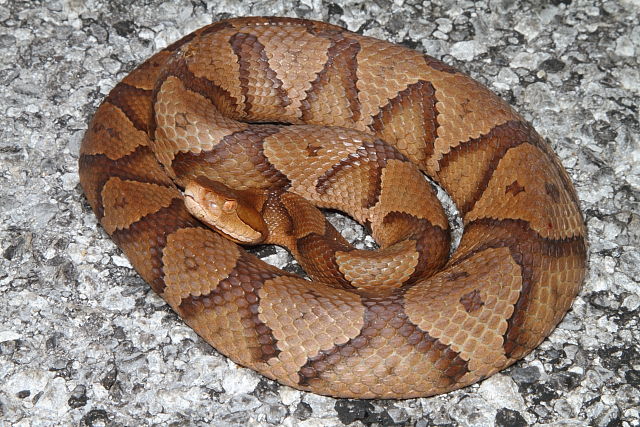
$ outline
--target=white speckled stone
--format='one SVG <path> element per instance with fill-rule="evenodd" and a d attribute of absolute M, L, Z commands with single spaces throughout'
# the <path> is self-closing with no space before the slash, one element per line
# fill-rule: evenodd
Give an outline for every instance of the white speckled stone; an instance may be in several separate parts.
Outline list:
<path fill-rule="evenodd" d="M 486 47 L 482 44 L 474 40 L 468 41 L 463 41 L 455 43 L 451 48 L 450 54 L 459 60 L 464 61 L 471 61 L 477 56 L 481 54 L 486 52 Z"/>
<path fill-rule="evenodd" d="M 518 392 L 516 383 L 508 376 L 501 374 L 496 374 L 481 383 L 478 391 L 491 406 L 497 409 L 505 408 L 520 412 L 522 414 L 526 414 L 526 406 L 524 398 Z M 528 419 L 529 423 L 532 420 Z"/>
<path fill-rule="evenodd" d="M 249 393 L 253 391 L 259 382 L 259 377 L 251 371 L 237 366 L 237 365 L 229 363 L 229 365 L 233 367 L 229 372 L 227 372 L 222 380 L 222 385 L 224 389 L 228 394 L 233 395 L 240 393 Z"/>

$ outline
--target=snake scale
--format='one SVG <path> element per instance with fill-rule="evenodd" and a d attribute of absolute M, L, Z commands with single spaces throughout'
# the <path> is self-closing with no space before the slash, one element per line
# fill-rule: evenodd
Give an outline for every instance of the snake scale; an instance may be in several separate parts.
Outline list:
<path fill-rule="evenodd" d="M 118 83 L 99 107 L 81 143 L 79 164 L 80 181 L 89 203 L 105 229 L 139 273 L 201 337 L 229 358 L 285 385 L 325 395 L 361 398 L 406 398 L 443 393 L 477 382 L 508 366 L 535 348 L 561 320 L 581 286 L 586 270 L 586 231 L 576 192 L 555 154 L 535 130 L 503 101 L 474 80 L 442 62 L 408 48 L 363 36 L 326 23 L 291 18 L 255 17 L 224 20 L 202 28 L 155 54 Z M 316 207 L 340 209 L 368 227 L 381 248 L 377 251 L 355 251 L 325 220 Z M 266 264 L 232 241 L 245 241 L 282 244 L 299 257 L 311 281 Z M 449 223 L 423 173 L 448 193 L 458 209 L 464 228 L 460 243 L 450 256 Z M 201 204 L 235 223 L 211 228 L 195 217 Z"/>

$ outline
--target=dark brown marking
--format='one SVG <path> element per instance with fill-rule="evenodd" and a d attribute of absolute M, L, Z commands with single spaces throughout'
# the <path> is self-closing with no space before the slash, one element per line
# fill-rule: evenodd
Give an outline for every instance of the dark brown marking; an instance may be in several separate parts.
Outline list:
<path fill-rule="evenodd" d="M 211 150 L 198 153 L 188 152 L 180 152 L 176 154 L 172 166 L 177 176 L 188 176 L 196 164 L 202 165 L 205 169 L 214 170 L 241 153 L 249 158 L 254 167 L 271 187 L 281 189 L 289 187 L 290 183 L 289 179 L 269 162 L 264 153 L 262 141 L 269 136 L 279 132 L 280 127 L 272 125 L 253 125 L 246 129 L 226 136 Z"/>
<path fill-rule="evenodd" d="M 250 78 L 252 74 L 252 69 L 260 68 L 275 90 L 281 107 L 285 107 L 291 103 L 286 91 L 282 88 L 283 83 L 277 76 L 276 72 L 269 67 L 269 61 L 264 48 L 255 35 L 239 32 L 231 37 L 229 41 L 234 52 L 238 58 L 240 86 L 245 99 L 244 106 L 244 112 L 249 117 L 253 117 L 252 110 L 257 105 L 258 101 L 253 96 L 249 94 L 249 89 L 252 83 Z"/>
<path fill-rule="evenodd" d="M 296 240 L 296 249 L 302 256 L 296 258 L 307 274 L 315 280 L 321 281 L 326 283 L 333 287 L 344 289 L 355 289 L 353 285 L 346 279 L 342 275 L 337 264 L 335 256 L 336 251 L 342 251 L 346 252 L 352 250 L 351 246 L 344 243 L 344 239 L 337 240 L 330 237 L 332 235 L 321 235 L 312 233 L 300 238 Z M 326 221 L 325 228 L 333 229 L 333 227 Z"/>
<path fill-rule="evenodd" d="M 236 306 L 241 319 L 240 323 L 245 325 L 244 332 L 253 332 L 252 336 L 245 335 L 237 339 L 251 340 L 251 355 L 254 362 L 265 362 L 273 357 L 277 357 L 280 352 L 272 330 L 258 318 L 260 301 L 258 293 L 266 281 L 281 276 L 292 276 L 273 267 L 267 267 L 253 256 L 242 251 L 235 267 L 227 277 L 218 283 L 215 289 L 206 295 L 190 296 L 183 299 L 179 306 L 179 312 L 186 320 L 203 310 L 215 310 L 217 306 L 225 306 L 232 304 Z"/>
<path fill-rule="evenodd" d="M 467 213 L 471 211 L 486 189 L 491 178 L 500 161 L 510 149 L 525 143 L 528 143 L 538 147 L 542 146 L 540 138 L 533 128 L 526 123 L 518 121 L 509 121 L 493 128 L 490 132 L 477 138 L 469 140 L 455 147 L 448 153 L 444 154 L 439 163 L 442 172 L 459 157 L 467 156 L 469 152 L 485 150 L 491 150 L 490 156 L 491 160 L 485 170 L 481 180 L 477 183 L 475 191 L 470 196 L 465 203 L 457 207 L 463 216 Z"/>
<path fill-rule="evenodd" d="M 558 188 L 556 184 L 547 182 L 546 184 L 545 182 L 545 188 L 546 194 L 550 196 L 553 201 L 553 202 L 558 203 L 560 200 L 560 193 Z"/>
<path fill-rule="evenodd" d="M 157 293 L 161 294 L 165 287 L 162 257 L 162 253 L 166 245 L 167 237 L 178 229 L 192 227 L 203 227 L 200 223 L 187 212 L 181 199 L 174 199 L 170 205 L 144 217 L 122 230 L 116 230 L 111 236 L 116 243 L 125 253 L 129 259 L 138 259 L 141 252 L 147 261 L 138 265 L 151 264 L 151 273 L 152 277 L 142 276 Z"/>
<path fill-rule="evenodd" d="M 407 213 L 394 211 L 387 214 L 383 220 L 383 225 L 388 228 L 396 230 L 395 241 L 408 240 L 414 240 L 416 243 L 416 250 L 419 255 L 418 262 L 414 271 L 405 283 L 405 287 L 413 284 L 417 280 L 429 277 L 443 266 L 447 261 L 450 248 L 450 233 L 448 229 L 443 229 L 439 226 L 434 225 L 426 219 L 416 217 Z"/>
<path fill-rule="evenodd" d="M 318 153 L 322 148 L 321 146 L 311 145 L 313 144 L 308 144 L 306 148 L 307 155 L 310 157 L 315 157 L 319 154 Z"/>
<path fill-rule="evenodd" d="M 84 192 L 92 205 L 97 217 L 101 219 L 104 214 L 101 193 L 103 187 L 110 178 L 117 177 L 126 180 L 149 183 L 166 186 L 171 185 L 170 179 L 159 170 L 159 166 L 149 146 L 138 146 L 132 153 L 115 160 L 109 159 L 106 155 L 100 154 L 91 155 L 85 154 L 80 155 L 79 162 L 79 169 Z"/>
<path fill-rule="evenodd" d="M 195 255 L 191 255 L 185 256 L 184 260 L 184 264 L 187 270 L 196 271 L 199 267 L 199 265 Z"/>
<path fill-rule="evenodd" d="M 186 113 L 182 112 L 175 114 L 175 126 L 182 129 L 186 130 L 188 125 L 191 124 Z"/>
<path fill-rule="evenodd" d="M 141 131 L 147 132 L 152 119 L 152 91 L 142 89 L 120 82 L 110 92 L 105 101 L 110 103 L 122 111 L 133 124 L 135 128 Z"/>
<path fill-rule="evenodd" d="M 155 54 L 135 69 L 129 76 L 125 77 L 125 82 L 132 76 L 144 76 L 146 81 L 142 85 L 150 84 L 153 86 L 156 78 L 162 70 L 162 67 L 164 67 L 171 55 L 168 51 L 163 49 Z"/>
<path fill-rule="evenodd" d="M 460 298 L 460 302 L 464 307 L 466 312 L 469 313 L 476 311 L 484 305 L 484 301 L 481 298 L 480 293 L 477 289 L 464 295 Z"/>
<path fill-rule="evenodd" d="M 322 69 L 317 75 L 315 80 L 311 83 L 311 87 L 306 92 L 306 96 L 301 102 L 302 121 L 307 121 L 311 118 L 310 115 L 311 105 L 319 99 L 317 95 L 329 81 L 329 76 L 333 73 L 339 73 L 341 83 L 350 107 L 351 116 L 351 120 L 355 122 L 359 120 L 361 116 L 360 103 L 358 93 L 357 83 L 358 79 L 357 74 L 357 55 L 361 48 L 358 42 L 349 38 L 345 38 L 343 32 L 323 32 L 322 36 L 330 39 L 332 43 L 327 52 L 328 57 Z"/>
<path fill-rule="evenodd" d="M 378 135 L 382 135 L 385 128 L 392 120 L 393 117 L 401 114 L 403 109 L 418 108 L 422 110 L 424 137 L 424 158 L 428 158 L 433 152 L 434 142 L 437 137 L 438 121 L 437 101 L 433 85 L 429 82 L 421 80 L 408 86 L 395 97 L 382 107 L 374 117 L 370 129 Z"/>
<path fill-rule="evenodd" d="M 111 138 L 122 141 L 122 136 L 120 132 L 112 127 L 106 127 L 103 122 L 97 121 L 99 122 L 92 122 L 90 126 L 92 131 L 96 134 L 98 134 L 103 131 L 107 133 Z"/>
<path fill-rule="evenodd" d="M 513 196 L 515 196 L 520 193 L 525 191 L 525 187 L 521 186 L 518 182 L 519 181 L 515 180 L 509 185 L 505 187 L 505 194 L 510 194 Z"/>
<path fill-rule="evenodd" d="M 187 90 L 191 91 L 204 97 L 212 103 L 222 115 L 231 118 L 236 119 L 240 118 L 236 110 L 239 101 L 227 91 L 206 78 L 197 77 L 189 70 L 188 66 L 183 57 L 176 57 L 167 63 L 162 73 L 157 80 L 152 95 L 152 103 L 155 104 L 157 99 L 158 94 L 163 84 L 167 78 L 172 76 L 177 77 Z M 148 132 L 153 140 L 156 125 L 154 117 L 152 115 L 151 125 Z"/>
<path fill-rule="evenodd" d="M 329 24 L 319 21 L 307 21 L 304 25 L 306 28 L 308 33 L 318 37 L 322 37 L 333 40 L 337 37 L 356 33 L 350 31 L 343 28 L 338 28 L 333 25 Z"/>
<path fill-rule="evenodd" d="M 471 222 L 465 226 L 465 232 L 459 247 L 464 247 L 467 239 L 471 241 L 479 240 L 483 242 L 477 245 L 452 265 L 456 265 L 480 252 L 488 249 L 505 247 L 509 249 L 513 260 L 520 266 L 522 278 L 522 289 L 515 305 L 513 315 L 508 321 L 508 328 L 504 335 L 504 347 L 507 357 L 521 356 L 527 345 L 518 341 L 521 335 L 531 298 L 531 293 L 534 285 L 533 280 L 534 272 L 541 261 L 540 256 L 553 257 L 557 258 L 569 256 L 575 257 L 577 264 L 574 268 L 579 269 L 585 267 L 586 259 L 586 244 L 583 236 L 560 239 L 551 239 L 540 236 L 535 230 L 531 229 L 529 223 L 523 220 L 482 218 Z"/>
<path fill-rule="evenodd" d="M 444 276 L 445 279 L 450 282 L 453 282 L 461 278 L 465 278 L 469 277 L 469 274 L 465 271 L 459 271 L 451 273 L 446 273 Z"/>
<path fill-rule="evenodd" d="M 119 194 L 117 195 L 116 195 L 113 203 L 113 207 L 116 208 L 125 208 L 128 204 L 127 200 L 124 194 Z"/>
<path fill-rule="evenodd" d="M 384 168 L 389 160 L 396 160 L 407 161 L 406 157 L 393 147 L 378 139 L 363 141 L 361 147 L 356 151 L 334 165 L 321 176 L 317 179 L 316 188 L 319 193 L 325 193 L 328 189 L 335 181 L 340 171 L 352 167 L 365 167 L 370 164 L 369 170 L 370 176 L 366 202 L 364 207 L 372 207 L 378 202 L 381 190 L 381 184 L 382 168 Z"/>
<path fill-rule="evenodd" d="M 382 335 L 386 337 L 393 335 L 404 338 L 405 342 L 434 361 L 434 367 L 440 370 L 442 380 L 453 386 L 469 371 L 468 363 L 462 359 L 458 353 L 420 329 L 410 321 L 404 312 L 402 296 L 398 293 L 389 297 L 364 297 L 363 302 L 365 307 L 364 322 L 361 333 L 344 344 L 334 346 L 332 349 L 320 351 L 318 355 L 309 358 L 305 364 L 298 372 L 299 378 L 298 384 L 306 387 L 310 386 L 336 365 L 346 363 L 346 359 L 359 357 L 359 349 L 368 346 L 370 341 Z"/>

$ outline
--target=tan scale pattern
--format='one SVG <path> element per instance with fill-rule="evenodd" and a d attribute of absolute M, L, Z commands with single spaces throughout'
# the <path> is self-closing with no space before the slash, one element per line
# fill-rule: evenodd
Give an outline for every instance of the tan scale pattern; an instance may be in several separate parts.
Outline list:
<path fill-rule="evenodd" d="M 225 137 L 233 133 L 247 128 L 247 125 L 221 116 L 213 104 L 202 95 L 189 91 L 177 77 L 171 76 L 164 81 L 158 92 L 155 104 L 155 114 L 156 126 L 155 139 L 152 146 L 157 158 L 170 173 L 173 159 L 178 152 L 186 152 L 199 153 L 204 150 L 210 150 Z"/>
<path fill-rule="evenodd" d="M 465 216 L 465 221 L 472 221 L 479 218 L 505 218 L 526 220 L 537 233 L 546 238 L 557 239 L 582 235 L 585 231 L 579 210 L 572 201 L 568 190 L 564 186 L 553 165 L 539 149 L 526 143 L 510 150 L 499 163 L 482 197 L 475 205 L 474 209 Z M 515 194 L 507 190 L 511 184 L 517 181 L 523 189 Z"/>
<path fill-rule="evenodd" d="M 359 98 L 362 105 L 362 117 L 364 126 L 369 126 L 373 121 L 373 117 L 377 115 L 386 104 L 409 86 L 421 80 L 432 81 L 432 75 L 436 75 L 440 72 L 427 66 L 421 54 L 409 49 L 399 49 L 393 44 L 369 38 L 359 36 L 355 38 L 359 41 L 361 49 L 357 56 L 358 74 L 357 86 L 359 90 Z"/>
<path fill-rule="evenodd" d="M 265 369 L 266 354 L 273 354 L 272 342 L 269 338 L 267 329 L 258 317 L 259 301 L 258 291 L 265 281 L 279 275 L 278 270 L 243 252 L 236 261 L 235 267 L 228 276 L 219 283 L 211 293 L 197 297 L 190 297 L 183 299 L 177 311 L 194 330 L 208 342 L 223 353 L 239 363 L 269 374 Z"/>
<path fill-rule="evenodd" d="M 382 174 L 382 189 L 379 203 L 371 209 L 371 222 L 382 222 L 389 212 L 403 212 L 418 218 L 427 219 L 432 225 L 440 227 L 444 230 L 448 229 L 448 220 L 433 190 L 419 170 L 407 163 L 394 160 L 388 163 Z M 417 198 L 414 191 L 418 191 L 421 197 Z M 381 238 L 381 244 L 385 245 L 385 239 Z"/>
<path fill-rule="evenodd" d="M 519 123 L 506 123 L 495 128 L 480 137 L 468 140 L 454 148 L 441 159 L 437 176 L 438 181 L 444 188 L 451 188 L 448 192 L 463 216 L 472 208 L 483 191 L 487 175 L 493 173 L 497 163 L 509 148 L 525 143 L 535 143 L 537 140 L 529 141 L 533 135 Z"/>
<path fill-rule="evenodd" d="M 313 233 L 321 235 L 325 235 L 325 227 L 326 221 L 324 215 L 317 209 L 305 200 L 290 193 L 288 193 L 282 196 L 282 200 L 288 216 L 291 220 L 292 229 L 290 234 L 296 239 L 301 238 Z"/>
<path fill-rule="evenodd" d="M 584 278 L 586 263 L 584 241 L 581 237 L 557 241 L 540 239 L 534 231 L 524 227 L 521 221 L 484 219 L 468 224 L 458 249 L 452 258 L 450 264 L 455 264 L 467 256 L 488 247 L 508 247 L 512 253 L 512 258 L 520 263 L 522 267 L 523 285 L 517 308 L 510 321 L 511 325 L 504 347 L 512 360 L 522 357 L 526 349 L 536 347 L 544 337 L 549 334 L 555 324 L 562 318 L 565 307 L 569 306 Z"/>
<path fill-rule="evenodd" d="M 178 231 L 168 237 L 166 246 L 163 252 L 163 269 L 165 276 L 165 289 L 163 295 L 165 299 L 174 309 L 178 309 L 182 300 L 190 296 L 195 297 L 211 293 L 217 286 L 222 279 L 227 278 L 230 272 L 235 268 L 239 253 L 239 248 L 228 240 L 209 230 L 201 228 L 185 228 Z"/>
<path fill-rule="evenodd" d="M 457 379 L 466 373 L 466 363 L 447 347 L 431 337 L 409 321 L 403 311 L 403 301 L 393 294 L 389 297 L 363 300 L 366 310 L 364 315 L 365 323 L 359 336 L 345 344 L 310 360 L 301 370 L 302 375 L 311 376 L 307 381 L 312 387 L 326 389 L 330 395 L 388 398 L 399 395 L 409 397 L 421 396 L 440 393 L 446 390 L 450 390 L 458 384 Z"/>
<path fill-rule="evenodd" d="M 146 132 L 150 131 L 149 126 L 151 124 L 153 112 L 151 107 L 152 97 L 152 91 L 120 83 L 110 93 L 108 97 L 105 101 L 119 108 L 126 116 L 136 129 Z"/>
<path fill-rule="evenodd" d="M 110 103 L 104 103 L 99 108 L 95 115 L 91 125 L 87 131 L 81 148 L 80 153 L 89 155 L 96 154 L 104 154 L 110 159 L 115 160 L 123 157 L 133 152 L 137 147 L 141 145 L 145 146 L 149 145 L 149 138 L 147 133 L 136 129 L 131 124 L 125 113 Z"/>
<path fill-rule="evenodd" d="M 124 229 L 146 216 L 171 205 L 173 199 L 182 199 L 181 193 L 172 187 L 166 187 L 151 183 L 131 181 L 126 181 L 115 177 L 108 180 L 102 190 L 102 203 L 104 207 L 104 215 L 102 219 L 102 224 L 106 231 L 111 234 L 115 231 Z"/>
<path fill-rule="evenodd" d="M 574 189 L 549 147 L 517 113 L 483 86 L 445 64 L 403 47 L 355 34 L 329 24 L 288 18 L 244 18 L 222 21 L 193 32 L 150 58 L 117 85 L 97 111 L 80 146 L 79 177 L 92 209 L 139 273 L 201 337 L 234 361 L 295 388 L 341 397 L 394 398 L 429 396 L 466 386 L 512 364 L 535 348 L 564 316 L 584 279 L 586 267 L 586 232 Z M 188 213 L 176 190 L 202 174 L 233 188 L 275 191 L 278 197 L 257 207 L 295 254 L 314 257 L 300 262 L 316 280 L 303 280 L 263 263 L 205 227 Z M 374 254 L 355 252 L 315 209 L 290 201 L 302 196 L 320 207 L 340 208 L 372 228 L 374 237 L 385 249 Z M 418 169 L 437 182 L 453 198 L 466 226 L 460 245 L 445 264 L 449 240 L 447 219 Z M 289 123 L 293 126 L 261 125 L 237 121 Z"/>
<path fill-rule="evenodd" d="M 160 166 L 148 146 L 139 145 L 132 153 L 120 159 L 110 162 L 105 161 L 106 157 L 99 153 L 92 155 L 82 155 L 80 159 L 80 175 L 85 194 L 89 202 L 101 219 L 104 207 L 101 202 L 102 188 L 107 181 L 113 177 L 119 177 L 123 179 L 136 180 L 142 182 L 149 182 L 172 187 L 173 183 Z"/>
<path fill-rule="evenodd" d="M 140 274 L 152 287 L 156 292 L 161 293 L 165 286 L 163 277 L 161 248 L 165 246 L 167 236 L 181 228 L 197 226 L 197 222 L 184 208 L 181 200 L 174 199 L 169 207 L 160 209 L 152 214 L 143 217 L 138 221 L 132 224 L 124 230 L 116 230 L 112 235 L 113 239 L 123 251 L 132 264 Z"/>
<path fill-rule="evenodd" d="M 261 303 L 259 317 L 273 332 L 281 352 L 278 360 L 269 360 L 269 370 L 275 376 L 294 386 L 298 383 L 298 370 L 306 363 L 308 358 L 317 354 L 322 350 L 328 350 L 358 336 L 363 324 L 364 307 L 360 301 L 360 297 L 353 293 L 330 288 L 319 283 L 311 287 L 301 278 L 281 277 L 276 279 L 266 281 L 259 293 Z"/>
<path fill-rule="evenodd" d="M 309 106 L 305 111 L 305 117 L 307 123 L 318 124 L 330 117 L 329 125 L 333 126 L 350 127 L 357 127 L 351 118 L 350 105 L 346 90 L 343 85 L 339 72 L 332 68 L 317 85 L 319 88 L 313 91 L 312 100 L 307 101 Z"/>
<path fill-rule="evenodd" d="M 292 193 L 285 193 L 281 195 L 271 195 L 264 204 L 255 207 L 265 212 L 264 217 L 268 230 L 268 238 L 262 243 L 272 243 L 281 245 L 290 250 L 310 277 L 320 281 L 335 280 L 334 277 L 343 278 L 351 285 L 363 290 L 379 291 L 401 287 L 416 271 L 416 267 L 420 257 L 415 240 L 404 240 L 390 247 L 375 251 L 358 250 L 351 247 L 329 223 L 317 208 L 301 197 Z M 390 228 L 379 223 L 377 232 L 387 240 L 409 237 L 410 233 L 398 233 L 394 226 Z M 335 257 L 335 266 L 330 262 Z"/>
<path fill-rule="evenodd" d="M 320 204 L 325 206 L 330 205 L 336 209 L 346 212 L 359 222 L 364 222 L 369 216 L 370 209 L 366 207 L 368 201 L 371 195 L 377 191 L 377 183 L 379 179 L 374 171 L 378 168 L 374 164 L 362 162 L 358 167 L 350 167 L 339 170 L 333 177 L 331 184 L 326 190 L 314 197 Z"/>
<path fill-rule="evenodd" d="M 360 289 L 374 292 L 400 287 L 414 273 L 419 257 L 416 247 L 415 242 L 407 240 L 376 252 L 366 251 L 336 252 L 336 261 L 339 269 L 348 281 Z"/>
<path fill-rule="evenodd" d="M 287 176 L 292 182 L 292 189 L 306 198 L 310 199 L 316 194 L 315 187 L 317 181 L 330 167 L 349 155 L 355 153 L 361 145 L 362 133 L 348 130 L 342 132 L 336 128 L 322 129 L 316 126 L 307 126 L 299 127 L 289 126 L 282 129 L 278 134 L 265 138 L 263 145 L 265 154 L 270 163 Z M 310 157 L 308 152 L 313 151 L 311 147 L 321 147 Z"/>
<path fill-rule="evenodd" d="M 280 131 L 276 126 L 261 126 L 259 127 L 251 127 L 245 131 L 237 132 L 226 137 L 210 151 L 197 153 L 177 153 L 172 165 L 180 181 L 195 179 L 199 176 L 205 176 L 212 180 L 221 181 L 231 188 L 240 189 L 275 187 L 281 188 L 287 185 L 286 177 L 278 170 L 267 163 L 261 150 L 260 143 L 269 136 Z"/>
<path fill-rule="evenodd" d="M 265 48 L 265 52 L 271 68 L 283 83 L 282 89 L 286 92 L 291 103 L 284 108 L 286 112 L 281 120 L 294 123 L 300 120 L 301 113 L 300 109 L 302 100 L 306 97 L 306 93 L 311 87 L 311 83 L 315 77 L 323 68 L 327 60 L 327 50 L 330 45 L 329 40 L 316 37 L 306 32 L 300 32 L 298 28 L 273 28 L 268 26 L 251 28 L 246 32 L 256 36 Z M 306 64 L 306 67 L 291 67 L 291 64 Z"/>
<path fill-rule="evenodd" d="M 244 116 L 247 120 L 264 121 L 275 121 L 286 116 L 285 107 L 291 103 L 283 88 L 283 84 L 269 64 L 265 48 L 255 35 L 241 31 L 231 37 L 230 42 L 235 53 L 238 58 L 239 68 L 238 76 L 244 99 Z"/>
<path fill-rule="evenodd" d="M 436 105 L 439 126 L 437 131 L 438 137 L 435 142 L 433 155 L 427 161 L 427 170 L 431 175 L 438 172 L 438 163 L 442 156 L 461 143 L 488 133 L 492 129 L 510 120 L 520 121 L 522 120 L 507 104 L 486 88 L 463 74 L 456 74 L 442 73 L 439 79 L 432 80 L 438 101 Z"/>
<path fill-rule="evenodd" d="M 327 51 L 328 57 L 323 69 L 314 79 L 312 85 L 301 104 L 302 118 L 306 123 L 315 123 L 325 125 L 346 127 L 364 130 L 364 126 L 358 122 L 360 115 L 359 109 L 360 105 L 357 93 L 357 87 L 354 81 L 356 64 L 353 60 L 359 49 L 359 45 L 355 40 L 347 39 L 332 40 L 332 45 Z"/>
<path fill-rule="evenodd" d="M 461 358 L 469 362 L 469 370 L 476 376 L 487 376 L 499 370 L 507 361 L 503 347 L 503 335 L 507 328 L 507 320 L 511 317 L 522 286 L 520 267 L 512 260 L 508 248 L 487 249 L 415 286 L 405 294 L 405 310 L 410 320 L 432 336 L 459 353 Z M 477 291 L 480 300 L 473 305 L 463 303 L 465 296 Z M 426 305 L 431 310 L 423 310 Z"/>
<path fill-rule="evenodd" d="M 239 30 L 232 28 L 226 28 L 219 31 L 214 32 L 195 39 L 184 48 L 189 70 L 197 77 L 203 78 L 227 91 L 236 102 L 235 118 L 242 117 L 242 110 L 245 100 L 239 80 L 239 65 L 237 56 L 228 40 Z"/>
<path fill-rule="evenodd" d="M 433 151 L 433 144 L 437 136 L 436 132 L 438 128 L 435 91 L 430 83 L 424 81 L 420 81 L 409 86 L 386 104 L 375 118 L 371 126 L 377 135 L 382 139 L 394 145 L 414 163 L 423 166 L 428 156 Z"/>

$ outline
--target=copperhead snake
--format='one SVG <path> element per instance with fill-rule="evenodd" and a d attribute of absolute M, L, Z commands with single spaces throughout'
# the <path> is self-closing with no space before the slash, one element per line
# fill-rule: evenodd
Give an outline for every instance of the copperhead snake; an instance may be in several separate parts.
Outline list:
<path fill-rule="evenodd" d="M 325 395 L 361 398 L 410 398 L 447 392 L 480 381 L 525 356 L 553 330 L 570 306 L 584 278 L 586 267 L 585 225 L 571 180 L 548 145 L 525 120 L 485 87 L 446 64 L 409 48 L 366 37 L 326 23 L 288 18 L 241 18 L 221 21 L 199 29 L 152 56 L 116 85 L 96 111 L 80 147 L 79 174 L 84 193 L 100 222 L 140 274 L 200 336 L 227 357 L 285 385 Z M 380 248 L 378 252 L 358 251 L 349 246 L 312 205 L 342 210 L 369 227 Z M 314 280 L 306 280 L 262 262 L 231 241 L 286 244 Z M 449 224 L 423 173 L 444 189 L 457 206 L 464 225 L 463 239 L 450 257 Z"/>

